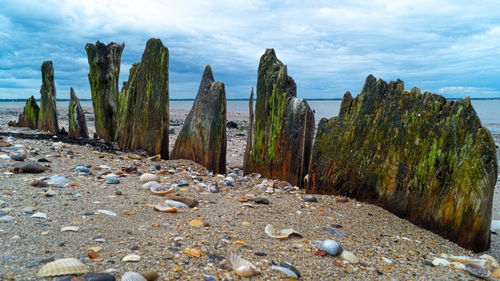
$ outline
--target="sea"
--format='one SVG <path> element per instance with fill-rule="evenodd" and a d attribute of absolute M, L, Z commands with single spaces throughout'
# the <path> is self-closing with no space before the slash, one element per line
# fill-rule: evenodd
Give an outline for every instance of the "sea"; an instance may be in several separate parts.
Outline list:
<path fill-rule="evenodd" d="M 473 99 L 472 104 L 476 112 L 479 116 L 483 126 L 487 127 L 492 133 L 500 134 L 500 99 Z M 330 118 L 338 115 L 341 102 L 341 100 L 336 99 L 334 100 L 308 100 L 308 104 L 315 112 L 315 117 L 317 121 L 323 118 Z M 227 100 L 227 108 L 228 112 L 233 112 L 248 113 L 249 109 L 248 104 L 248 100 Z M 170 109 L 177 109 L 190 110 L 194 100 L 170 100 Z M 22 107 L 25 105 L 25 101 L 10 101 L 0 100 L 0 107 Z M 92 100 L 80 100 L 82 107 L 92 107 Z M 69 101 L 65 100 L 57 101 L 57 106 L 68 106 Z"/>

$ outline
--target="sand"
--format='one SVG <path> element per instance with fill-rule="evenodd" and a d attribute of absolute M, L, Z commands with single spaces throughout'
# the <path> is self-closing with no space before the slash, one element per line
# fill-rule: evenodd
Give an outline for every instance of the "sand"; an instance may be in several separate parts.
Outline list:
<path fill-rule="evenodd" d="M 300 190 L 269 190 L 261 185 L 264 180 L 255 175 L 243 177 L 241 171 L 247 132 L 236 129 L 228 129 L 228 173 L 238 174 L 232 186 L 226 185 L 228 175 L 211 175 L 195 162 L 181 160 L 151 161 L 140 153 L 111 152 L 96 152 L 93 147 L 64 144 L 56 145 L 49 141 L 11 139 L 12 144 L 24 147 L 28 154 L 28 160 L 35 161 L 43 157 L 51 161 L 45 164 L 51 169 L 41 174 L 9 174 L 4 172 L 15 163 L 11 160 L 0 160 L 0 200 L 6 201 L 1 211 L 13 218 L 11 222 L 0 223 L 0 280 L 40 280 L 35 275 L 45 262 L 39 260 L 62 257 L 80 258 L 92 272 L 110 272 L 117 278 L 127 271 L 155 270 L 161 274 L 160 280 L 241 280 L 232 272 L 229 256 L 234 253 L 254 263 L 262 273 L 251 280 L 284 280 L 285 274 L 271 269 L 271 265 L 284 261 L 291 263 L 302 275 L 301 280 L 468 280 L 475 279 L 463 270 L 447 266 L 433 267 L 421 263 L 443 255 L 476 255 L 437 235 L 414 225 L 376 206 L 334 196 L 317 195 L 318 203 L 303 202 L 304 193 Z M 179 209 L 177 213 L 161 213 L 149 207 L 166 199 L 143 189 L 139 173 L 157 173 L 165 183 L 175 184 L 184 179 L 189 185 L 176 188 L 176 194 L 198 200 L 198 207 L 190 209 Z M 338 257 L 315 255 L 317 242 L 326 239 L 338 240 L 344 249 L 353 252 L 360 260 L 361 264 L 351 264 Z M 293 228 L 304 236 L 286 239 L 274 239 L 264 233 L 267 223 L 279 228 Z M 49 178 L 56 175 L 75 179 L 65 186 L 34 187 L 29 184 L 35 179 Z M 12 120 L 22 109 L 0 112 L 0 127 L 2 131 L 34 132 L 24 129 L 7 127 L 7 121 Z M 177 134 L 187 112 L 173 111 L 171 119 Z M 487 253 L 498 259 L 500 255 L 500 238 L 492 233 L 492 247 Z M 497 183 L 492 219 L 500 219 L 499 188 Z M 34 218 L 23 210 L 30 206 L 47 215 L 47 219 Z M 105 184 L 103 176 L 109 173 L 119 174 L 120 184 Z M 77 175 L 73 168 L 78 165 L 90 165 L 91 175 Z M 245 126 L 245 115 L 228 113 L 228 119 Z M 210 193 L 202 186 L 217 183 L 221 190 L 217 193 Z M 101 247 L 97 259 L 91 260 L 88 256 L 91 247 Z M 123 262 L 122 258 L 130 254 L 140 255 L 139 262 Z M 331 224 L 342 225 L 335 229 L 347 238 L 341 238 L 322 228 L 333 228 Z M 60 109 L 60 127 L 67 127 L 64 109 Z M 253 203 L 255 197 L 268 198 L 269 205 Z M 187 248 L 202 251 L 198 258 L 186 253 Z M 75 232 L 62 232 L 61 227 L 74 226 L 80 228 Z M 202 226 L 190 226 L 191 220 L 201 220 Z M 98 210 L 113 211 L 117 216 L 102 214 Z M 136 167 L 138 173 L 131 172 L 123 167 Z M 88 120 L 92 120 L 91 109 L 86 109 Z M 4 148 L 0 154 L 12 154 L 12 151 Z M 171 134 L 170 143 L 172 148 L 176 136 Z M 159 170 L 151 170 L 153 165 L 160 165 Z M 56 194 L 51 197 L 45 195 L 50 191 Z"/>

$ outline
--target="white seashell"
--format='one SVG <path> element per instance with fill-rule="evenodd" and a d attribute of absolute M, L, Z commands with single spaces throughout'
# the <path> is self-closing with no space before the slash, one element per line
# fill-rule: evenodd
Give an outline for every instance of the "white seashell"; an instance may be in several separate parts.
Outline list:
<path fill-rule="evenodd" d="M 102 177 L 102 178 L 107 179 L 115 178 L 119 178 L 119 176 L 113 173 L 108 173 L 110 174 L 107 174 L 103 176 Z"/>
<path fill-rule="evenodd" d="M 466 268 L 464 264 L 457 262 L 452 262 L 451 265 L 452 266 L 458 269 L 465 270 L 466 270 Z"/>
<path fill-rule="evenodd" d="M 496 259 L 493 257 L 489 255 L 485 254 L 484 254 L 479 257 L 479 258 L 489 260 L 491 261 L 491 264 L 493 268 L 500 268 L 500 266 Z"/>
<path fill-rule="evenodd" d="M 123 281 L 146 281 L 148 280 L 141 275 L 141 274 L 134 272 L 125 272 L 122 276 L 120 280 Z"/>
<path fill-rule="evenodd" d="M 474 264 L 482 266 L 487 266 L 488 263 L 491 263 L 491 261 L 486 259 L 470 258 L 472 257 L 464 256 L 451 256 L 448 258 L 452 261 L 458 262 L 464 264 Z"/>
<path fill-rule="evenodd" d="M 49 263 L 45 265 L 40 269 L 38 273 L 38 277 L 47 277 L 64 275 L 79 274 L 83 274 L 88 272 L 88 268 L 83 263 L 78 260 L 74 258 L 67 258 L 61 259 Z"/>
<path fill-rule="evenodd" d="M 112 168 L 110 166 L 104 165 L 99 165 L 98 167 L 102 169 L 106 169 L 110 170 Z"/>
<path fill-rule="evenodd" d="M 157 195 L 164 195 L 173 191 L 174 188 L 170 185 L 166 184 L 161 184 L 153 181 L 154 184 L 151 185 L 150 190 L 153 193 Z"/>
<path fill-rule="evenodd" d="M 159 182 L 160 180 L 159 176 L 158 176 L 154 174 L 149 173 L 145 173 L 141 175 L 139 181 L 142 183 L 151 182 L 149 181 L 154 181 Z"/>
<path fill-rule="evenodd" d="M 189 209 L 189 206 L 184 203 L 178 201 L 172 200 L 165 200 L 164 203 L 173 207 L 180 208 L 185 208 Z"/>
<path fill-rule="evenodd" d="M 260 270 L 259 272 L 256 267 L 250 262 L 234 254 L 231 254 L 230 258 L 232 266 L 234 271 L 238 276 L 245 277 L 249 277 L 260 274 Z"/>
<path fill-rule="evenodd" d="M 103 210 L 99 209 L 101 210 L 97 210 L 97 212 L 108 215 L 112 216 L 116 216 L 118 215 L 114 212 L 107 210 Z"/>
<path fill-rule="evenodd" d="M 30 217 L 37 218 L 45 219 L 49 218 L 47 216 L 47 214 L 41 212 L 37 212 L 35 213 Z"/>
<path fill-rule="evenodd" d="M 282 272 L 288 276 L 292 278 L 298 278 L 298 275 L 290 269 L 285 267 L 279 266 L 273 266 L 275 265 L 271 266 L 271 270 L 277 270 Z"/>
<path fill-rule="evenodd" d="M 65 226 L 67 227 L 62 227 L 61 230 L 61 232 L 71 231 L 76 232 L 79 230 L 79 227 L 73 226 Z"/>
<path fill-rule="evenodd" d="M 154 185 L 158 185 L 159 183 L 156 181 L 151 181 L 147 182 L 142 185 L 142 189 L 146 190 L 150 190 Z"/>
<path fill-rule="evenodd" d="M 265 226 L 265 233 L 269 236 L 273 238 L 281 239 L 285 239 L 289 237 L 291 235 L 297 235 L 301 237 L 302 237 L 302 234 L 299 233 L 293 229 L 283 229 L 281 230 L 275 229 L 273 225 L 269 224 Z"/>
<path fill-rule="evenodd" d="M 330 255 L 335 256 L 339 255 L 343 250 L 343 249 L 340 243 L 336 241 L 332 240 L 323 240 L 325 241 L 321 241 L 317 247 L 320 250 L 325 252 Z"/>
<path fill-rule="evenodd" d="M 432 262 L 433 265 L 436 266 L 448 266 L 452 264 L 448 261 L 444 259 L 440 258 L 435 258 Z"/>
<path fill-rule="evenodd" d="M 122 261 L 127 262 L 137 262 L 141 260 L 141 257 L 139 255 L 131 254 L 132 255 L 128 255 L 123 258 Z"/>
<path fill-rule="evenodd" d="M 383 257 L 380 258 L 385 262 L 389 264 L 392 264 L 392 261 L 390 259 Z"/>
<path fill-rule="evenodd" d="M 359 262 L 360 261 L 358 257 L 351 252 L 346 250 L 343 250 L 341 254 L 341 258 L 342 258 L 347 261 L 354 264 Z"/>

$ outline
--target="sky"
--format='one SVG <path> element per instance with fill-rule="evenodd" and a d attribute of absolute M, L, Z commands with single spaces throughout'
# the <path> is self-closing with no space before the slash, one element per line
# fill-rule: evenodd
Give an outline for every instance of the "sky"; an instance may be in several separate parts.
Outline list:
<path fill-rule="evenodd" d="M 500 97 L 500 7 L 497 1 L 426 0 L 318 1 L 257 0 L 165 1 L 60 0 L 0 0 L 0 98 L 27 98 L 32 95 L 40 98 L 41 74 L 40 68 L 43 61 L 52 59 L 54 66 L 57 98 L 69 98 L 69 88 L 73 87 L 80 98 L 91 98 L 88 76 L 89 66 L 84 48 L 87 42 L 125 42 L 121 65 L 120 84 L 128 79 L 129 69 L 134 62 L 139 62 L 148 38 L 159 38 L 170 51 L 170 98 L 194 98 L 206 63 L 210 64 L 216 80 L 225 83 L 227 98 L 248 98 L 252 86 L 256 84 L 259 59 L 267 48 L 274 48 L 279 59 L 288 66 L 288 73 L 297 83 L 297 96 L 304 98 L 341 98 L 347 90 L 356 95 L 361 89 L 367 75 L 371 74 L 386 81 L 401 79 L 408 90 L 416 86 L 425 91 L 441 94 L 449 98 L 471 97 L 476 98 Z"/>

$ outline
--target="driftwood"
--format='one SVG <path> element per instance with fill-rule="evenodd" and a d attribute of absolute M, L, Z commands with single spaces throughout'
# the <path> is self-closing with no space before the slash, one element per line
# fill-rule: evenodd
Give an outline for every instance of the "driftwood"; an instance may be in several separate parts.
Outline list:
<path fill-rule="evenodd" d="M 94 139 L 75 138 L 65 135 L 43 134 L 30 134 L 24 133 L 2 132 L 0 130 L 0 136 L 11 136 L 15 138 L 27 139 L 46 140 L 50 140 L 56 142 L 60 142 L 72 144 L 82 145 L 86 145 L 88 144 L 96 148 L 97 151 L 104 152 L 114 152 L 115 150 L 113 144 L 108 142 L 103 142 L 102 140 Z"/>

